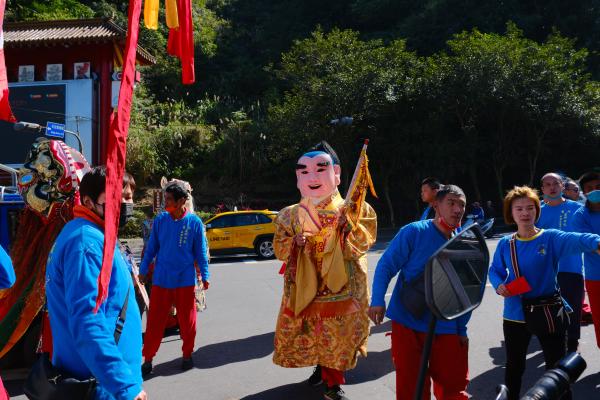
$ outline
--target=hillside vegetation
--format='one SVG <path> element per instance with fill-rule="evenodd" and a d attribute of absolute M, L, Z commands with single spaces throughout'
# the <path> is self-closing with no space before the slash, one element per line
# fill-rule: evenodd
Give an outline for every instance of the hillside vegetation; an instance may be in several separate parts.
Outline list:
<path fill-rule="evenodd" d="M 464 187 L 470 201 L 491 199 L 497 203 L 506 190 L 515 184 L 537 184 L 541 173 L 556 169 L 575 178 L 600 162 L 599 80 L 600 1 L 567 2 L 558 0 L 541 2 L 428 0 L 419 2 L 400 0 L 193 0 L 195 30 L 197 82 L 191 86 L 181 86 L 178 61 L 166 55 L 166 26 L 152 32 L 142 27 L 140 43 L 158 57 L 158 64 L 143 69 L 143 85 L 138 85 L 128 147 L 128 167 L 141 183 L 155 185 L 162 175 L 191 180 L 197 202 L 206 209 L 217 205 L 279 208 L 297 198 L 293 165 L 300 152 L 324 138 L 339 152 L 344 173 L 342 189 L 351 175 L 364 137 L 370 138 L 370 166 L 380 198 L 373 201 L 382 225 L 399 224 L 414 218 L 419 208 L 419 180 L 432 175 Z M 124 27 L 128 1 L 21 0 L 7 4 L 7 20 L 83 18 L 109 15 Z M 331 127 L 329 120 L 350 115 L 355 120 L 351 127 Z"/>

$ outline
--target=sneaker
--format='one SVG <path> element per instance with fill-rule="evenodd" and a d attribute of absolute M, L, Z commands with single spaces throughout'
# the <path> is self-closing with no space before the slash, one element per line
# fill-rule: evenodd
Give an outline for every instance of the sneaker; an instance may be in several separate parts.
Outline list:
<path fill-rule="evenodd" d="M 183 358 L 182 361 L 181 368 L 184 372 L 185 371 L 192 369 L 194 366 L 193 360 L 190 356 L 189 358 Z"/>
<path fill-rule="evenodd" d="M 151 361 L 147 361 L 142 364 L 141 369 L 142 377 L 146 377 L 147 376 L 152 372 L 153 366 Z"/>
<path fill-rule="evenodd" d="M 341 386 L 335 385 L 337 386 L 329 387 L 327 388 L 324 394 L 324 399 L 329 400 L 349 400 L 348 398 L 344 396 L 344 391 L 339 387 Z"/>
<path fill-rule="evenodd" d="M 308 378 L 307 383 L 311 386 L 317 386 L 323 383 L 321 370 L 321 366 L 317 365 L 314 369 L 312 375 Z"/>

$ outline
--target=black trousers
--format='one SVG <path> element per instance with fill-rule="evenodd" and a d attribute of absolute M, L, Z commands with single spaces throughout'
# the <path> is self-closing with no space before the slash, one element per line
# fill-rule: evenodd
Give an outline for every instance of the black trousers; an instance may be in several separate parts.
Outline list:
<path fill-rule="evenodd" d="M 567 343 L 568 353 L 577 352 L 580 337 L 581 317 L 583 300 L 585 295 L 584 290 L 584 280 L 581 274 L 566 272 L 559 272 L 557 278 L 562 297 L 564 298 L 573 310 L 573 311 L 570 315 L 570 322 L 567 333 Z"/>
<path fill-rule="evenodd" d="M 507 361 L 505 375 L 505 383 L 509 390 L 509 400 L 518 400 L 520 396 L 522 377 L 526 367 L 526 358 L 528 346 L 532 335 L 527 329 L 525 323 L 504 320 L 503 327 Z M 567 354 L 566 337 L 565 333 L 551 335 L 537 336 L 543 351 L 546 369 L 551 369 L 562 358 Z M 570 400 L 571 396 L 570 391 L 567 395 L 563 396 L 562 400 Z"/>

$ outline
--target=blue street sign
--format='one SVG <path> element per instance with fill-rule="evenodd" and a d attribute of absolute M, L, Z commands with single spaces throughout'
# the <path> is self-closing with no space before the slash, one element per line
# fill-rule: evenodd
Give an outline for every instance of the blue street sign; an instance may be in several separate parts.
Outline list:
<path fill-rule="evenodd" d="M 65 133 L 65 124 L 56 123 L 47 121 L 46 132 L 46 136 L 54 138 L 63 139 L 64 141 Z"/>

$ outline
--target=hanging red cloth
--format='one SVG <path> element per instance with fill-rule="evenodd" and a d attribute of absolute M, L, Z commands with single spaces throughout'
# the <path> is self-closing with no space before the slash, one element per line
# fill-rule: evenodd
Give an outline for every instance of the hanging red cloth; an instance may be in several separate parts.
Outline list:
<path fill-rule="evenodd" d="M 98 294 L 94 311 L 97 312 L 101 304 L 106 298 L 111 275 L 114 251 L 116 242 L 122 191 L 122 182 L 125 165 L 126 153 L 126 143 L 129 126 L 134 84 L 139 27 L 142 0 L 130 0 L 128 18 L 128 29 L 124 56 L 123 71 L 116 116 L 114 114 L 110 126 L 107 141 L 107 157 L 106 164 L 107 170 L 106 183 L 105 224 L 104 251 L 101 271 L 98 280 Z"/>
<path fill-rule="evenodd" d="M 181 61 L 182 73 L 182 83 L 187 85 L 195 83 L 194 54 L 194 45 L 193 30 L 192 9 L 191 0 L 177 0 L 177 8 L 179 23 L 179 28 L 169 30 L 167 49 L 168 54 L 178 57 Z"/>
<path fill-rule="evenodd" d="M 4 44 L 3 33 L 3 25 L 6 0 L 0 0 L 0 120 L 11 122 L 17 122 L 12 112 L 9 102 L 9 93 L 6 68 L 5 63 L 5 58 L 3 44 Z"/>

